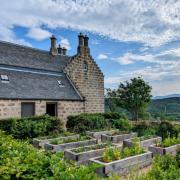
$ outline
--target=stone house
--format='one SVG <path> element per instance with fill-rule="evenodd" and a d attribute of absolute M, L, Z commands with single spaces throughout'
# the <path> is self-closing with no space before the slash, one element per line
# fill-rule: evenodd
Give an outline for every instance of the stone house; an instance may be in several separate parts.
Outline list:
<path fill-rule="evenodd" d="M 53 35 L 51 38 L 51 44 L 50 51 L 46 51 L 0 41 L 0 119 L 4 119 L 12 117 L 23 117 L 37 115 L 48 114 L 52 116 L 57 116 L 65 120 L 67 116 L 82 113 L 91 113 L 104 112 L 104 78 L 103 74 L 92 57 L 88 45 L 88 37 L 84 36 L 80 33 L 78 37 L 79 38 L 79 42 L 76 55 L 72 56 L 66 55 L 67 50 L 59 45 L 57 48 L 56 43 L 56 39 Z"/>

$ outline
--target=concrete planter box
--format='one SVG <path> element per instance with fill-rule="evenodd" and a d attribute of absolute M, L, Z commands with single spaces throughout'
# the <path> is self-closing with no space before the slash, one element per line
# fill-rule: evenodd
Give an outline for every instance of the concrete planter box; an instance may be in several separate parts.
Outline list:
<path fill-rule="evenodd" d="M 106 130 L 102 131 L 97 131 L 95 132 L 91 131 L 87 131 L 86 133 L 87 135 L 99 140 L 101 139 L 101 135 L 104 134 L 110 134 L 115 132 L 118 130 Z"/>
<path fill-rule="evenodd" d="M 46 143 L 44 146 L 45 150 L 54 152 L 63 151 L 69 149 L 71 149 L 83 146 L 87 146 L 97 144 L 97 140 L 95 139 L 91 139 L 89 140 L 80 141 L 76 142 L 72 142 L 61 144 L 53 145 L 55 144 Z"/>
<path fill-rule="evenodd" d="M 112 173 L 116 173 L 119 175 L 125 175 L 129 173 L 133 170 L 138 168 L 142 168 L 150 165 L 152 161 L 152 152 L 147 152 L 142 154 L 134 156 L 133 156 L 118 160 L 109 163 L 105 163 L 101 161 L 100 162 L 101 157 L 95 158 L 90 160 L 91 162 L 96 163 L 102 165 L 102 167 L 96 169 L 96 173 L 100 175 L 101 176 L 107 176 L 111 174 Z"/>
<path fill-rule="evenodd" d="M 172 154 L 174 157 L 180 150 L 180 144 L 176 144 L 178 145 L 174 145 L 169 147 L 164 148 L 162 147 L 153 146 L 149 146 L 148 150 L 152 152 L 154 154 L 164 155 L 167 154 Z"/>
<path fill-rule="evenodd" d="M 35 138 L 33 140 L 33 146 L 37 148 L 44 148 L 44 146 L 47 142 L 48 143 L 53 140 L 67 139 L 72 138 L 76 138 L 77 137 L 78 138 L 79 137 L 78 133 L 77 135 L 67 136 L 60 136 L 56 138 L 45 139 L 41 139 Z"/>
<path fill-rule="evenodd" d="M 73 160 L 77 162 L 77 164 L 85 164 L 89 162 L 89 159 L 96 157 L 102 156 L 106 148 L 102 148 L 102 149 L 91 150 L 83 152 L 78 153 L 71 151 L 74 149 L 68 150 L 67 149 L 64 153 L 65 158 L 69 160 Z"/>
<path fill-rule="evenodd" d="M 123 140 L 132 138 L 137 136 L 137 133 L 129 133 L 125 134 L 113 135 L 107 135 L 109 134 L 105 135 L 107 134 L 102 134 L 101 137 L 102 142 L 110 141 L 110 142 L 114 143 L 118 143 L 123 141 Z"/>
<path fill-rule="evenodd" d="M 153 138 L 142 140 L 140 140 L 140 144 L 142 148 L 148 149 L 148 147 L 157 143 L 157 142 L 161 142 L 162 140 L 162 138 L 160 137 L 153 137 Z M 123 141 L 123 146 L 128 147 L 132 147 L 133 145 L 133 137 L 132 139 L 128 139 Z"/>

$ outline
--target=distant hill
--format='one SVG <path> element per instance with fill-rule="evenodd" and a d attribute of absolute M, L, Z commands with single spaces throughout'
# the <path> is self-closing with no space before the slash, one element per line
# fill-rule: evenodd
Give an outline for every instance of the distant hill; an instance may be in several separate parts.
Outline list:
<path fill-rule="evenodd" d="M 180 94 L 169 94 L 171 95 L 161 96 L 156 96 L 152 98 L 154 99 L 163 99 L 167 98 L 180 97 Z"/>
<path fill-rule="evenodd" d="M 165 99 L 165 97 L 160 99 L 153 99 L 148 108 L 148 112 L 150 113 L 152 118 L 177 120 L 180 120 L 180 97 L 169 97 L 168 99 L 167 95 Z M 113 103 L 111 101 L 109 102 L 107 98 L 105 101 L 106 112 L 107 111 L 109 111 L 122 112 L 126 114 L 127 114 L 127 111 L 119 107 L 118 107 Z"/>
<path fill-rule="evenodd" d="M 148 110 L 151 114 L 152 116 L 156 116 L 165 115 L 163 116 L 169 117 L 173 119 L 179 119 L 180 121 L 180 97 L 171 97 L 167 98 L 167 97 L 165 98 L 157 99 L 153 99 L 148 109 Z"/>

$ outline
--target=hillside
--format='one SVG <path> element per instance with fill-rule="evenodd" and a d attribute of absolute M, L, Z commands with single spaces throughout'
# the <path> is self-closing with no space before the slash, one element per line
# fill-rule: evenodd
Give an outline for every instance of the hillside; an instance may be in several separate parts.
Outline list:
<path fill-rule="evenodd" d="M 148 108 L 148 112 L 150 113 L 152 118 L 163 119 L 180 120 L 180 97 L 171 97 L 173 98 L 157 99 L 153 99 L 151 103 Z M 110 111 L 123 112 L 127 114 L 128 113 L 124 110 L 118 107 L 110 101 L 110 102 L 106 99 L 105 103 L 106 111 Z"/>
<path fill-rule="evenodd" d="M 176 119 L 180 119 L 180 97 L 171 97 L 173 98 L 157 99 L 152 100 L 152 102 L 149 107 L 148 110 L 151 114 L 153 116 L 164 115 L 170 118 Z"/>

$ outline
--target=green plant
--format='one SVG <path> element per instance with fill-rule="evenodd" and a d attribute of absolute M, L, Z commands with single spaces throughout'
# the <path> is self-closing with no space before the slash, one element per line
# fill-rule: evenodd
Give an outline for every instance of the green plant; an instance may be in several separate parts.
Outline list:
<path fill-rule="evenodd" d="M 172 137 L 174 138 L 167 137 L 169 138 L 164 139 L 161 143 L 160 142 L 158 146 L 163 147 L 168 147 L 178 144 L 180 144 L 180 137 L 178 138 Z"/>
<path fill-rule="evenodd" d="M 170 137 L 176 137 L 178 136 L 178 132 L 176 128 L 169 122 L 167 121 L 162 121 L 164 122 L 160 122 L 162 123 L 160 124 L 158 129 L 157 134 L 163 138 L 161 139 L 164 139 Z"/>
<path fill-rule="evenodd" d="M 50 141 L 50 144 L 59 145 L 57 144 L 62 144 L 66 143 L 75 142 L 81 141 L 88 140 L 91 138 L 86 136 L 85 136 L 82 136 L 78 137 L 73 137 L 65 139 L 55 139 Z"/>
<path fill-rule="evenodd" d="M 124 158 L 131 156 L 132 156 L 144 153 L 145 151 L 138 145 L 140 144 L 133 144 L 133 146 L 131 147 L 125 147 L 124 149 L 120 151 L 120 149 L 118 147 L 114 148 L 107 148 L 103 154 L 101 161 L 102 159 L 102 161 L 107 163 L 110 162 Z"/>
<path fill-rule="evenodd" d="M 132 129 L 132 125 L 130 121 L 126 119 L 113 119 L 112 121 L 112 125 L 113 127 L 118 129 L 122 131 L 130 131 Z"/>
<path fill-rule="evenodd" d="M 32 138 L 36 137 L 41 136 L 47 135 L 53 132 L 54 133 L 64 132 L 63 131 L 62 125 L 60 121 L 60 120 L 54 117 L 51 117 L 47 115 L 43 115 L 45 116 L 39 116 L 24 118 L 17 119 L 13 118 L 5 120 L 1 120 L 0 123 L 0 129 L 4 130 L 5 131 L 9 134 L 12 134 L 13 136 L 13 137 L 21 139 Z"/>
<path fill-rule="evenodd" d="M 180 168 L 178 167 L 178 163 L 176 158 L 169 154 L 162 156 L 156 156 L 153 161 L 151 170 L 146 174 L 143 174 L 142 176 L 135 178 L 138 180 L 160 180 L 158 179 L 167 180 L 178 180 L 180 176 Z"/>
<path fill-rule="evenodd" d="M 104 144 L 99 144 L 88 146 L 86 146 L 78 148 L 72 149 L 73 152 L 78 153 L 85 152 L 93 150 L 101 149 L 106 148 L 114 145 L 111 144 L 103 143 Z"/>
<path fill-rule="evenodd" d="M 43 152 L 45 151 L 40 151 L 34 148 L 26 142 L 13 139 L 11 136 L 3 134 L 0 130 L 0 179 L 46 179 L 77 180 L 101 180 L 93 171 L 99 166 L 94 164 L 89 166 L 82 166 L 84 165 L 78 166 L 71 162 L 64 160 L 62 153 L 58 153 L 54 154 Z"/>
<path fill-rule="evenodd" d="M 82 115 L 73 116 L 69 116 L 67 122 L 66 126 L 68 130 L 80 133 L 85 133 L 85 131 L 96 129 L 107 129 L 105 128 L 109 127 L 108 121 L 104 118 L 102 114 L 80 114 Z"/>

